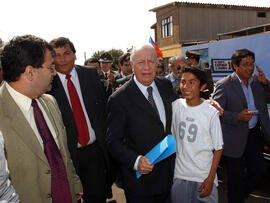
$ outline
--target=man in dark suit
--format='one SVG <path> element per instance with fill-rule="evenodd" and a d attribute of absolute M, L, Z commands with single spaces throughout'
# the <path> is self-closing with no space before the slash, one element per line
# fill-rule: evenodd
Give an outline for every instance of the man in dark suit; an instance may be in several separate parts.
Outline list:
<path fill-rule="evenodd" d="M 177 97 L 172 88 L 170 81 L 163 79 L 155 78 L 157 62 L 157 56 L 154 48 L 150 45 L 144 45 L 138 49 L 133 51 L 131 58 L 132 69 L 134 73 L 134 77 L 111 96 L 108 103 L 108 131 L 107 129 L 109 151 L 114 158 L 120 162 L 123 185 L 126 197 L 128 203 L 162 203 L 167 201 L 172 183 L 174 163 L 174 156 L 170 157 L 153 166 L 150 163 L 150 162 L 144 155 L 163 139 L 166 135 L 170 134 L 171 122 L 171 104 Z M 143 175 L 138 180 L 136 177 L 136 169 Z"/>
<path fill-rule="evenodd" d="M 224 143 L 224 149 L 223 153 L 228 167 L 228 201 L 231 203 L 243 203 L 246 196 L 247 198 L 261 178 L 264 172 L 263 152 L 262 138 L 261 131 L 263 131 L 267 139 L 270 140 L 270 122 L 266 102 L 267 94 L 269 99 L 270 89 L 270 85 L 266 79 L 262 71 L 256 66 L 259 74 L 256 78 L 252 76 L 254 69 L 254 65 L 255 57 L 254 53 L 246 49 L 241 49 L 234 52 L 231 59 L 235 72 L 223 79 L 217 82 L 213 98 L 225 109 L 221 119 Z"/>
<path fill-rule="evenodd" d="M 67 138 L 69 150 L 77 172 L 82 182 L 83 188 L 83 198 L 85 202 L 105 203 L 107 197 L 111 186 L 110 173 L 110 164 L 105 145 L 105 111 L 105 107 L 106 101 L 103 87 L 101 83 L 95 68 L 85 67 L 79 66 L 74 64 L 76 58 L 74 45 L 68 38 L 60 37 L 51 41 L 50 44 L 56 53 L 54 61 L 57 74 L 53 80 L 52 89 L 50 93 L 55 97 L 60 108 L 67 133 Z M 76 103 L 75 98 L 78 98 Z"/>

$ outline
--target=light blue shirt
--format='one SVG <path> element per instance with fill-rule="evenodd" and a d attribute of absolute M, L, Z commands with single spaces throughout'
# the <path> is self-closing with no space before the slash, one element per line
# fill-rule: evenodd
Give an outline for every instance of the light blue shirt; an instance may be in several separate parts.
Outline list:
<path fill-rule="evenodd" d="M 171 72 L 171 73 L 165 76 L 165 78 L 170 80 L 172 84 L 173 88 L 175 88 L 175 87 L 180 85 L 180 81 L 176 79 L 175 78 L 173 74 L 173 72 Z"/>
<path fill-rule="evenodd" d="M 237 74 L 236 74 L 239 80 L 243 90 L 247 102 L 248 108 L 251 111 L 257 111 L 257 109 L 254 102 L 254 99 L 252 91 L 250 84 L 252 83 L 254 79 L 253 77 L 249 78 L 248 83 L 248 87 L 246 86 L 238 76 Z M 249 129 L 251 129 L 255 127 L 257 123 L 258 119 L 257 115 L 254 114 L 251 119 L 250 119 L 248 123 Z"/>

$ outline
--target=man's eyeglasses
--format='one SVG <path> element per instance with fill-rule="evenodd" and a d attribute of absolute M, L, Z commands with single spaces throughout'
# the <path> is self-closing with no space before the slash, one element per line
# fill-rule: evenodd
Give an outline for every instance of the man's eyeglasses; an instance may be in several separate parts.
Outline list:
<path fill-rule="evenodd" d="M 52 72 L 56 71 L 55 70 L 55 64 L 53 64 L 47 67 L 46 68 L 50 70 Z"/>
<path fill-rule="evenodd" d="M 242 63 L 244 64 L 240 64 L 240 66 L 247 67 L 254 67 L 254 63 Z"/>

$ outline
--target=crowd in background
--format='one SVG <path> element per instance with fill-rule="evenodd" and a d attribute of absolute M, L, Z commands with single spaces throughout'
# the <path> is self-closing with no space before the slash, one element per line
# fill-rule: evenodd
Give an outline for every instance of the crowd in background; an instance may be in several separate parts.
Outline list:
<path fill-rule="evenodd" d="M 222 152 L 226 160 L 228 171 L 228 201 L 240 203 L 248 197 L 262 177 L 264 170 L 262 155 L 262 134 L 270 142 L 270 122 L 266 104 L 270 101 L 270 84 L 260 67 L 254 66 L 255 54 L 247 49 L 236 50 L 232 55 L 232 64 L 235 71 L 217 83 L 215 91 L 210 69 L 199 65 L 200 53 L 193 51 L 186 51 L 186 58 L 179 56 L 170 57 L 167 65 L 162 58 L 158 58 L 154 46 L 145 44 L 119 57 L 117 66 L 112 66 L 112 56 L 106 52 L 98 58 L 88 58 L 83 66 L 75 64 L 76 56 L 75 46 L 68 38 L 59 37 L 47 42 L 41 38 L 30 35 L 16 37 L 6 44 L 1 51 L 1 61 L 3 81 L 0 90 L 0 182 L 0 200 L 9 202 L 68 203 L 79 201 L 101 203 L 112 197 L 111 185 L 115 182 L 124 189 L 127 203 L 148 203 L 195 202 L 199 201 L 218 202 L 216 171 Z M 172 132 L 177 142 L 176 154 L 165 159 L 155 165 L 151 164 L 145 154 Z M 136 171 L 143 175 L 140 179 L 136 178 Z M 256 67 L 258 75 L 252 75 Z M 213 100 L 202 100 L 209 99 L 213 92 Z"/>

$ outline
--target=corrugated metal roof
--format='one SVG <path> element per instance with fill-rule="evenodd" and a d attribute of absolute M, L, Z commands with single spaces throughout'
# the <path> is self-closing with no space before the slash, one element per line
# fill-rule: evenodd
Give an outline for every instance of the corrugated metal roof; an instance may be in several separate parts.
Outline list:
<path fill-rule="evenodd" d="M 181 1 L 177 1 L 179 2 L 174 2 L 170 3 L 157 7 L 154 8 L 149 10 L 150 11 L 156 12 L 156 11 L 170 6 L 185 7 L 197 7 L 204 8 L 202 7 L 209 8 L 216 8 L 233 9 L 245 9 L 252 10 L 250 9 L 263 10 L 270 10 L 270 7 L 266 7 L 252 6 L 245 5 L 229 4 L 221 4 L 207 3 L 193 2 Z"/>

